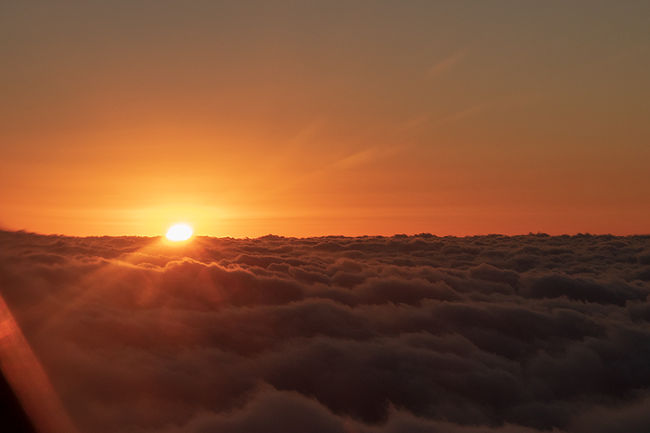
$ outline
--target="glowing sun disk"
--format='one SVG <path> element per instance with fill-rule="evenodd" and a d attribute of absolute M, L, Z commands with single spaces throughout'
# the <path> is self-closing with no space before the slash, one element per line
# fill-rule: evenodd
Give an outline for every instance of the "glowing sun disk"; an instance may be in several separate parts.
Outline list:
<path fill-rule="evenodd" d="M 166 238 L 171 241 L 183 241 L 187 240 L 191 237 L 193 233 L 193 229 L 188 224 L 178 223 L 180 224 L 175 224 L 171 226 L 168 230 L 166 234 Z"/>

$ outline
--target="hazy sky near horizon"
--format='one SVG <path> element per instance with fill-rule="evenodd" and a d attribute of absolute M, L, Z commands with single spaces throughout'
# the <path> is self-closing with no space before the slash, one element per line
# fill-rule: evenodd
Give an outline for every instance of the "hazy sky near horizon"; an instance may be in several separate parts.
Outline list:
<path fill-rule="evenodd" d="M 3 2 L 0 6 L 0 79 L 4 90 L 0 106 L 0 224 L 1 228 L 76 235 L 161 234 L 170 223 L 181 220 L 192 223 L 198 233 L 223 236 L 358 234 L 380 234 L 430 232 L 435 234 L 612 232 L 617 234 L 650 233 L 650 2 L 644 1 L 153 1 Z"/>

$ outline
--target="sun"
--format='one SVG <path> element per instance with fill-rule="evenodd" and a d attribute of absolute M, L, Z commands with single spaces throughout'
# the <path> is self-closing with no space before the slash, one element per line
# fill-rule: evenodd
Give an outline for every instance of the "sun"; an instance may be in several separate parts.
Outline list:
<path fill-rule="evenodd" d="M 188 240 L 193 234 L 193 230 L 191 226 L 187 224 L 183 223 L 178 223 L 171 226 L 168 230 L 166 234 L 166 238 L 170 241 L 176 242 Z"/>

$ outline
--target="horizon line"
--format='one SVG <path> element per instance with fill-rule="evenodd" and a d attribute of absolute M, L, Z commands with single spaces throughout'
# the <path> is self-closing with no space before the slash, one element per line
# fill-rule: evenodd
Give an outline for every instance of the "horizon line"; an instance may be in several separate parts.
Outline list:
<path fill-rule="evenodd" d="M 544 232 L 531 232 L 525 233 L 506 234 L 502 233 L 481 233 L 458 235 L 440 235 L 429 232 L 422 232 L 409 234 L 405 233 L 395 233 L 391 235 L 381 234 L 348 235 L 338 234 L 327 234 L 304 236 L 281 235 L 270 233 L 259 236 L 223 236 L 199 234 L 193 235 L 191 239 L 196 238 L 228 239 L 241 240 L 253 240 L 267 238 L 296 239 L 341 238 L 458 238 L 491 237 L 523 237 L 527 236 L 546 237 L 650 237 L 650 232 L 646 233 L 616 234 L 610 232 L 606 233 L 579 232 L 571 233 L 552 234 Z M 32 235 L 47 237 L 56 237 L 86 239 L 87 238 L 144 238 L 153 239 L 164 238 L 165 234 L 155 235 L 143 235 L 133 234 L 111 235 L 73 235 L 61 233 L 42 233 L 23 229 L 13 230 L 0 228 L 0 233 Z"/>

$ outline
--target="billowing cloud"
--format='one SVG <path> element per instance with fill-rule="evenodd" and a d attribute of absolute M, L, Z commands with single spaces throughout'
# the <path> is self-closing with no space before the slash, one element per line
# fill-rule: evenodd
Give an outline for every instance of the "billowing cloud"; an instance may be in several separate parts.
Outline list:
<path fill-rule="evenodd" d="M 285 238 L 270 236 L 256 239 L 198 238 L 183 246 L 170 246 L 155 238 L 75 238 L 0 231 L 0 290 L 80 432 L 172 433 L 294 431 L 357 433 L 421 432 L 581 432 L 647 431 L 650 383 L 650 284 L 647 278 L 650 236 L 487 236 L 460 238 L 431 236 Z"/>

